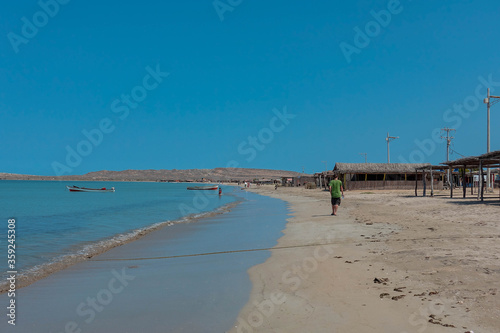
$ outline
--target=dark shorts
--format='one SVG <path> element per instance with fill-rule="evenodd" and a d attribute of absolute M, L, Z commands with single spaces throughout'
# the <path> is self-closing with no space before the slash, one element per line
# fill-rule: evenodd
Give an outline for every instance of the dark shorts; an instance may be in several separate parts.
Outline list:
<path fill-rule="evenodd" d="M 331 204 L 335 206 L 335 205 L 339 206 L 341 203 L 341 198 L 333 198 L 332 196 L 331 200 Z"/>

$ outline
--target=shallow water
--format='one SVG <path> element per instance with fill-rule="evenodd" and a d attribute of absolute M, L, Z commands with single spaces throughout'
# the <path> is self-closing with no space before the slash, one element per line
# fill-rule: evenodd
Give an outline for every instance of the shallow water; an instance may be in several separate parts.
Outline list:
<path fill-rule="evenodd" d="M 113 249 L 103 254 L 59 272 L 28 287 L 19 290 L 17 294 L 19 319 L 16 328 L 16 332 L 64 332 L 68 323 L 85 332 L 152 332 L 187 332 L 191 333 L 224 332 L 231 328 L 243 306 L 247 303 L 252 286 L 247 271 L 250 267 L 263 262 L 270 256 L 270 251 L 237 252 L 241 250 L 264 249 L 275 246 L 285 227 L 288 210 L 286 203 L 280 200 L 240 191 L 238 195 L 245 199 L 229 212 L 187 224 L 178 224 L 157 230 L 138 240 Z M 116 279 L 116 272 L 123 272 L 129 278 L 124 285 Z M 7 295 L 0 296 L 0 304 L 7 304 Z M 1 321 L 0 331 L 8 327 L 6 321 Z M 97 307 L 89 306 L 89 299 L 97 303 Z M 226 253 L 204 255 L 216 252 Z"/>
<path fill-rule="evenodd" d="M 235 196 L 225 195 L 219 197 L 217 191 L 187 191 L 186 184 L 145 182 L 76 182 L 46 181 L 5 181 L 0 181 L 0 219 L 2 227 L 0 231 L 0 249 L 7 249 L 7 220 L 12 218 L 16 219 L 16 269 L 21 273 L 36 275 L 42 268 L 47 269 L 49 263 L 64 261 L 77 261 L 96 254 L 134 238 L 139 233 L 160 223 L 177 222 L 189 215 L 197 215 L 214 210 L 236 200 Z M 83 193 L 69 192 L 65 185 L 74 185 L 93 188 L 116 187 L 116 193 Z M 0 260 L 0 269 L 2 281 L 6 274 L 7 268 L 7 260 Z M 231 192 L 234 188 L 222 186 L 224 192 Z"/>

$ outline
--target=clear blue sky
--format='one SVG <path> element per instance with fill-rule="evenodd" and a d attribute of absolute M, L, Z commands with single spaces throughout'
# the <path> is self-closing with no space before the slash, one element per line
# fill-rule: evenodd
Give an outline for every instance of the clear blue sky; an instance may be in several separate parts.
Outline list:
<path fill-rule="evenodd" d="M 368 153 L 368 162 L 387 162 L 386 133 L 401 137 L 391 143 L 391 162 L 442 162 L 445 158 L 445 143 L 432 138 L 433 130 L 448 127 L 456 128 L 452 149 L 466 156 L 486 153 L 486 114 L 484 81 L 488 81 L 494 95 L 500 95 L 499 39 L 500 5 L 498 1 L 355 1 L 252 1 L 226 0 L 214 1 L 97 1 L 61 0 L 56 7 L 55 0 L 29 1 L 2 2 L 0 26 L 0 172 L 49 175 L 60 174 L 80 174 L 98 170 L 211 168 L 228 166 L 281 169 L 311 172 L 324 170 L 326 161 L 330 170 L 336 162 L 363 162 L 365 158 L 358 153 Z M 500 150 L 500 103 L 492 108 L 491 149 Z M 91 141 L 83 132 L 93 133 Z"/>

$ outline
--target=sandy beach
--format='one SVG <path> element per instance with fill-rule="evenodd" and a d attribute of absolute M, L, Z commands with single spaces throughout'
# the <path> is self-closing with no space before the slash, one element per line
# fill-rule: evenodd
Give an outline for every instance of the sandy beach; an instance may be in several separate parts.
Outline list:
<path fill-rule="evenodd" d="M 293 215 L 289 219 L 283 236 L 267 261 L 250 269 L 249 273 L 253 286 L 249 301 L 240 313 L 231 332 L 470 332 L 498 332 L 500 328 L 500 300 L 497 294 L 500 288 L 500 266 L 498 261 L 500 230 L 498 223 L 498 199 L 481 203 L 474 198 L 449 198 L 446 192 L 437 193 L 435 197 L 415 197 L 413 191 L 348 191 L 336 217 L 332 216 L 328 192 L 295 188 L 260 186 L 249 190 L 289 202 Z"/>
<path fill-rule="evenodd" d="M 337 217 L 331 216 L 329 193 L 318 189 L 262 186 L 240 191 L 246 200 L 225 214 L 212 216 L 196 223 L 164 228 L 40 280 L 18 292 L 20 317 L 16 332 L 76 331 L 113 332 L 380 332 L 388 333 L 433 332 L 498 332 L 500 327 L 500 301 L 497 294 L 500 289 L 498 199 L 489 199 L 483 204 L 474 199 L 449 199 L 443 191 L 435 197 L 415 197 L 412 191 L 347 191 Z M 7 329 L 5 321 L 0 324 L 0 329 Z M 268 197 L 256 196 L 248 190 Z M 0 302 L 7 300 L 3 293 Z"/>

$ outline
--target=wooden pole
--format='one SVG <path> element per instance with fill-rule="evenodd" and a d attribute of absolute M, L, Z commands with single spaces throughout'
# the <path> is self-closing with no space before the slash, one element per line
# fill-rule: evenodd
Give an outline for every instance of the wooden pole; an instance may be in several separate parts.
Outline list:
<path fill-rule="evenodd" d="M 471 167 L 470 171 L 470 175 L 471 189 L 471 195 L 474 195 L 473 188 L 474 190 L 474 181 L 472 169 Z"/>
<path fill-rule="evenodd" d="M 466 198 L 466 184 L 467 186 L 466 177 L 466 173 L 465 168 L 466 170 L 466 165 L 463 166 L 462 174 L 462 178 L 463 194 L 463 198 Z"/>
<path fill-rule="evenodd" d="M 416 169 L 415 178 L 415 196 L 419 196 L 417 195 L 418 181 L 418 172 Z"/>
<path fill-rule="evenodd" d="M 434 193 L 433 186 L 433 172 L 432 165 L 430 169 L 431 181 L 431 196 L 432 198 Z"/>
<path fill-rule="evenodd" d="M 422 174 L 423 190 L 423 195 L 425 198 L 426 194 L 426 174 L 425 169 L 422 170 Z"/>
<path fill-rule="evenodd" d="M 481 192 L 480 190 L 481 201 L 484 201 L 484 186 L 483 181 L 484 183 L 483 169 L 482 162 L 480 159 L 480 176 Z"/>
<path fill-rule="evenodd" d="M 478 178 L 477 195 L 477 200 L 480 200 L 481 188 L 481 180 L 480 182 L 481 173 L 479 169 L 478 171 Z M 481 167 L 481 164 L 480 165 Z"/>
<path fill-rule="evenodd" d="M 449 184 L 450 188 L 450 198 L 453 198 L 453 184 L 451 176 L 448 179 Z M 451 169 L 451 165 L 448 170 L 449 170 L 449 175 L 451 175 L 452 174 Z"/>

